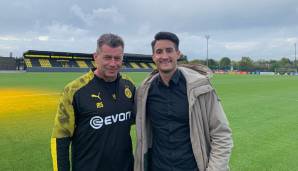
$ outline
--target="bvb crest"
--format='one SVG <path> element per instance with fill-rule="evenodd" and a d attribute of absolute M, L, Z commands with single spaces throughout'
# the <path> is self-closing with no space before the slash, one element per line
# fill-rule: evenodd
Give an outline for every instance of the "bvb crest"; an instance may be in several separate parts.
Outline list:
<path fill-rule="evenodd" d="M 131 98 L 132 97 L 132 93 L 130 89 L 126 87 L 125 90 L 125 94 L 127 98 Z"/>

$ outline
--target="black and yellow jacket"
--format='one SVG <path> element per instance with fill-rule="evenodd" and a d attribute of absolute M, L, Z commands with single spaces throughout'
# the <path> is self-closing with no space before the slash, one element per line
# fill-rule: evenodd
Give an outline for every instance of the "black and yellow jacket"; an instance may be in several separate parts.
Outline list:
<path fill-rule="evenodd" d="M 55 119 L 54 127 L 51 140 L 51 150 L 53 162 L 53 169 L 58 171 L 69 170 L 92 171 L 98 170 L 109 171 L 129 171 L 133 170 L 133 158 L 130 131 L 130 127 L 135 117 L 133 110 L 135 87 L 130 79 L 125 76 L 118 75 L 117 79 L 113 82 L 107 82 L 95 76 L 92 70 L 86 74 L 70 83 L 66 86 L 61 96 Z M 71 143 L 71 151 L 69 149 Z"/>

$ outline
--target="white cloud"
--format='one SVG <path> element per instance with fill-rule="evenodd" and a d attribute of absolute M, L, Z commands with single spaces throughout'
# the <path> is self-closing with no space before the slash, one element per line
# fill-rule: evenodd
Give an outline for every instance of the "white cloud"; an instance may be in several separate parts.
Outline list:
<path fill-rule="evenodd" d="M 0 50 L 11 50 L 16 49 L 14 47 L 10 46 L 0 45 Z"/>
<path fill-rule="evenodd" d="M 293 44 L 298 42 L 298 37 L 290 37 L 286 39 L 286 41 Z"/>
<path fill-rule="evenodd" d="M 151 31 L 152 28 L 149 22 L 146 22 L 141 25 L 139 27 L 137 31 L 137 34 L 140 35 L 145 35 L 149 33 L 151 33 L 152 29 Z"/>
<path fill-rule="evenodd" d="M 255 42 L 228 42 L 230 43 L 225 43 L 224 46 L 227 50 L 240 51 L 250 51 L 256 48 L 257 46 L 258 48 L 259 43 Z"/>
<path fill-rule="evenodd" d="M 106 8 L 97 8 L 92 10 L 91 13 L 84 13 L 82 9 L 77 5 L 76 4 L 71 7 L 71 11 L 88 26 L 100 25 L 111 24 L 122 24 L 125 22 L 125 18 L 123 16 L 116 7 Z"/>
<path fill-rule="evenodd" d="M 49 40 L 49 36 L 38 36 L 37 39 L 41 41 L 48 41 Z"/>
<path fill-rule="evenodd" d="M 2 36 L 0 36 L 0 40 L 5 41 L 16 41 L 20 39 L 14 36 L 6 35 Z"/>
<path fill-rule="evenodd" d="M 110 32 L 118 34 L 125 39 L 125 51 L 131 53 L 139 53 L 152 54 L 150 45 L 155 33 L 162 30 L 175 32 L 181 39 L 180 50 L 190 58 L 206 58 L 206 43 L 205 34 L 210 34 L 209 47 L 209 56 L 216 59 L 225 56 L 233 58 L 241 58 L 241 56 L 250 56 L 254 58 L 276 58 L 293 55 L 293 44 L 298 41 L 298 4 L 298 0 L 252 0 L 248 1 L 230 0 L 211 0 L 207 1 L 189 0 L 182 1 L 178 0 L 153 0 L 149 1 L 141 0 L 131 0 L 121 1 L 109 0 L 91 1 L 87 3 L 83 1 L 70 1 L 46 0 L 42 1 L 32 0 L 21 1 L 17 0 L 0 0 L 0 7 L 0 42 L 2 47 L 13 48 L 14 54 L 20 54 L 28 49 L 62 51 L 91 52 L 95 49 L 97 37 L 103 33 Z M 0 55 L 7 54 L 7 51 L 0 50 Z"/>
<path fill-rule="evenodd" d="M 49 34 L 53 35 L 52 36 L 56 35 L 56 37 L 64 37 L 84 35 L 88 33 L 88 31 L 84 29 L 79 28 L 69 25 L 56 22 L 54 22 L 50 25 L 46 26 L 46 28 Z"/>

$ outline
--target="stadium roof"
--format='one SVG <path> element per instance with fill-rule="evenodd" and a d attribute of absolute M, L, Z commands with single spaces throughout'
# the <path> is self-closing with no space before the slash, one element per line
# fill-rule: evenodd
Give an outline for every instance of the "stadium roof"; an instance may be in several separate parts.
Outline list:
<path fill-rule="evenodd" d="M 91 53 L 84 53 L 66 52 L 47 51 L 31 50 L 29 50 L 23 53 L 23 57 L 27 57 L 44 58 L 61 58 L 61 59 L 65 58 L 69 59 L 80 58 L 88 59 L 92 60 L 93 58 L 93 54 Z M 125 53 L 124 54 L 124 62 L 125 60 L 134 61 L 143 61 L 141 60 L 148 61 L 152 61 L 152 55 L 141 54 Z M 183 56 L 178 60 L 187 60 L 187 59 L 185 55 L 181 55 Z"/>

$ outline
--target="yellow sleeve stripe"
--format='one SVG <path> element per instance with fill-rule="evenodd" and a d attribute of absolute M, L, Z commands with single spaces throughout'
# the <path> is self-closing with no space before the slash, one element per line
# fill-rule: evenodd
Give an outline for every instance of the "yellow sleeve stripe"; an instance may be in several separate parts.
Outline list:
<path fill-rule="evenodd" d="M 57 162 L 57 149 L 56 142 L 56 138 L 51 138 L 51 151 L 53 166 L 53 171 L 58 171 Z"/>
<path fill-rule="evenodd" d="M 134 85 L 135 85 L 135 83 L 132 79 L 132 78 L 125 74 L 120 75 L 123 77 L 121 78 L 129 81 Z"/>

